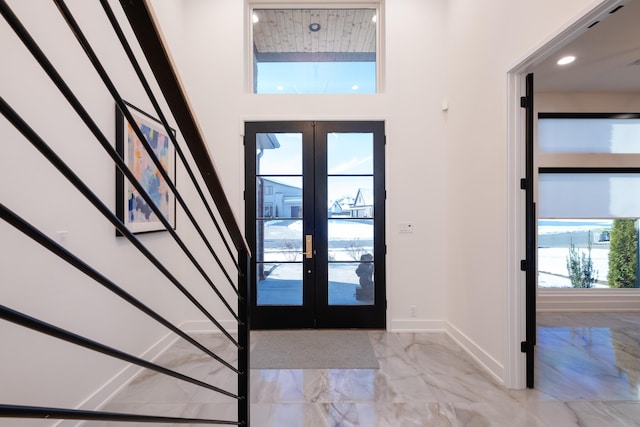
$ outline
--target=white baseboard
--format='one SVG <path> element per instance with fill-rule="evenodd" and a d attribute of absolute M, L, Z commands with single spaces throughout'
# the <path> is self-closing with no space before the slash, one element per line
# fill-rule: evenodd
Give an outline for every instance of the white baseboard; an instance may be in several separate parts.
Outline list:
<path fill-rule="evenodd" d="M 432 320 L 410 319 L 398 319 L 396 320 L 391 320 L 389 326 L 389 332 L 401 333 L 422 332 L 437 332 L 442 333 L 446 332 L 446 322 L 441 320 Z"/>
<path fill-rule="evenodd" d="M 450 323 L 447 321 L 447 332 L 450 337 L 460 345 L 463 350 L 464 350 L 492 376 L 499 384 L 504 385 L 505 383 L 505 370 L 504 365 L 500 363 L 466 335 Z"/>
<path fill-rule="evenodd" d="M 458 329 L 447 321 L 439 320 L 397 319 L 390 322 L 389 332 L 400 333 L 445 333 L 449 336 L 501 385 L 505 384 L 504 378 L 505 372 L 504 366 Z"/>
<path fill-rule="evenodd" d="M 537 311 L 588 311 L 595 312 L 600 311 L 604 312 L 621 311 L 640 311 L 640 289 L 542 289 L 538 291 L 537 302 Z"/>

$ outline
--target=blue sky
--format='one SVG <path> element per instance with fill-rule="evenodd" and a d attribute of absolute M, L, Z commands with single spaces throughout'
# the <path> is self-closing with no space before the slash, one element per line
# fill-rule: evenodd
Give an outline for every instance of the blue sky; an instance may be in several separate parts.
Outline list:
<path fill-rule="evenodd" d="M 376 62 L 263 62 L 257 64 L 257 93 L 262 94 L 371 94 L 376 92 Z"/>

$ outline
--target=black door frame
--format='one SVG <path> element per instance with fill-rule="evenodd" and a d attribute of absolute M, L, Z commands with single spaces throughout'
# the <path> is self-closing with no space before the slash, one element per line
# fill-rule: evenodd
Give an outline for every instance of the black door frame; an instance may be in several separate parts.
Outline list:
<path fill-rule="evenodd" d="M 328 266 L 327 249 L 322 237 L 326 242 L 328 212 L 326 208 L 315 211 L 312 203 L 305 203 L 303 216 L 307 219 L 304 223 L 303 234 L 314 234 L 316 252 L 313 259 L 303 259 L 304 276 L 312 270 L 315 282 L 311 286 L 308 280 L 303 288 L 303 306 L 257 306 L 257 289 L 255 278 L 251 288 L 251 312 L 253 329 L 341 328 L 385 329 L 386 325 L 386 292 L 385 279 L 386 275 L 385 205 L 386 193 L 385 189 L 384 150 L 385 143 L 384 121 L 273 121 L 269 122 L 245 122 L 245 233 L 253 254 L 250 277 L 257 278 L 257 258 L 260 249 L 256 250 L 256 165 L 255 141 L 257 133 L 301 133 L 304 140 L 313 141 L 314 155 L 303 155 L 303 172 L 305 176 L 303 200 L 327 200 L 326 185 L 316 185 L 315 177 L 326 175 L 326 140 L 321 140 L 322 136 L 332 132 L 353 132 L 357 133 L 370 132 L 374 134 L 374 252 L 375 269 L 374 273 L 375 293 L 374 305 L 329 305 L 326 290 L 328 279 L 327 269 L 315 266 Z M 316 163 L 320 169 L 324 166 L 324 170 L 316 170 Z"/>
<path fill-rule="evenodd" d="M 524 184 L 520 187 L 526 191 L 525 201 L 526 229 L 526 239 L 525 260 L 523 260 L 522 268 L 526 273 L 526 288 L 525 293 L 526 341 L 521 343 L 521 351 L 526 354 L 526 385 L 529 389 L 534 387 L 534 377 L 535 347 L 537 340 L 536 309 L 537 287 L 537 239 L 536 206 L 534 196 L 535 173 L 534 168 L 534 75 L 531 73 L 526 76 L 526 93 L 522 100 L 521 106 L 525 109 L 525 173 Z"/>

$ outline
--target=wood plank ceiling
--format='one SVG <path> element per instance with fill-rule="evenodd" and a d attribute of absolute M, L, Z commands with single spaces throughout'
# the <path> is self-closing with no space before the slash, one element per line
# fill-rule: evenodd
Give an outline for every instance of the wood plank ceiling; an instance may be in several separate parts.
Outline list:
<path fill-rule="evenodd" d="M 257 9 L 252 11 L 259 21 L 254 20 L 253 31 L 254 48 L 257 55 L 264 54 L 287 54 L 294 53 L 301 54 L 354 53 L 375 54 L 376 48 L 376 9 Z M 319 24 L 320 28 L 317 32 L 310 29 L 310 24 Z"/>

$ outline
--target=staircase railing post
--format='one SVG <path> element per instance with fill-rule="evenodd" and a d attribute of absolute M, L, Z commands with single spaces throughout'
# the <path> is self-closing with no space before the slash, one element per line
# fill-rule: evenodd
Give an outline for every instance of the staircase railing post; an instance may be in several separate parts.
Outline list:
<path fill-rule="evenodd" d="M 239 345 L 238 358 L 238 394 L 241 398 L 238 402 L 238 420 L 240 424 L 249 427 L 250 425 L 250 306 L 250 270 L 249 266 L 250 262 L 250 256 L 246 250 L 240 250 L 238 256 L 239 267 L 238 280 L 238 289 L 239 293 L 238 306 L 238 313 L 240 321 L 238 325 L 238 341 Z"/>

